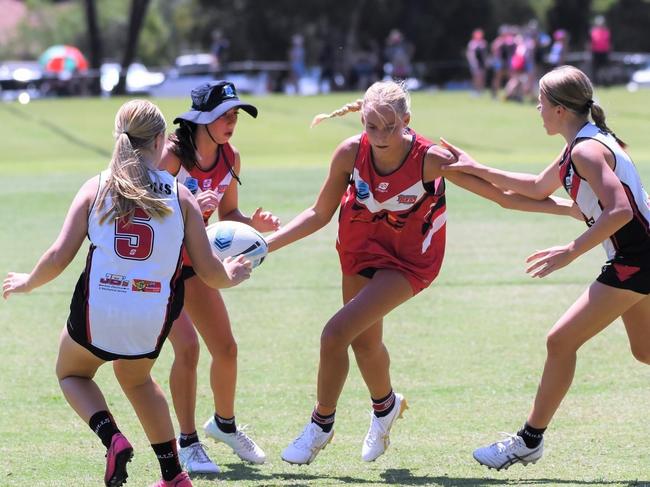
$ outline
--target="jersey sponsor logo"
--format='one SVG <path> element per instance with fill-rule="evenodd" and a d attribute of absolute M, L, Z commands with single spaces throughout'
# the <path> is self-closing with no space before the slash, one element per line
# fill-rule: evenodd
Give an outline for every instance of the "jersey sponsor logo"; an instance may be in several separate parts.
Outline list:
<path fill-rule="evenodd" d="M 172 194 L 172 190 L 171 185 L 167 183 L 157 182 L 152 182 L 151 184 L 150 182 L 150 187 L 154 192 L 163 194 L 170 195 Z"/>
<path fill-rule="evenodd" d="M 356 182 L 355 180 L 356 192 L 357 197 L 359 200 L 363 200 L 368 198 L 370 194 L 370 189 L 368 185 L 368 184 L 361 180 L 357 180 Z"/>
<path fill-rule="evenodd" d="M 201 182 L 202 188 L 202 190 L 210 190 L 212 186 L 212 178 L 206 178 Z"/>
<path fill-rule="evenodd" d="M 124 293 L 128 292 L 129 280 L 125 276 L 109 273 L 108 272 L 105 276 L 100 278 L 99 289 L 108 291 Z"/>
<path fill-rule="evenodd" d="M 132 281 L 132 285 L 131 290 L 136 292 L 157 293 L 161 293 L 161 283 L 157 281 L 151 281 L 142 279 L 138 279 L 134 278 Z"/>
<path fill-rule="evenodd" d="M 567 171 L 566 175 L 564 179 L 564 186 L 567 191 L 570 191 L 572 187 L 572 181 L 574 173 L 573 167 L 570 164 L 567 169 Z"/>
<path fill-rule="evenodd" d="M 415 195 L 400 194 L 399 196 L 398 194 L 398 203 L 401 204 L 414 204 L 417 200 L 417 196 Z"/>
<path fill-rule="evenodd" d="M 388 190 L 389 184 L 388 182 L 382 182 L 380 183 L 379 183 L 376 189 L 376 191 L 382 192 L 386 192 Z"/>
<path fill-rule="evenodd" d="M 221 193 L 225 193 L 229 185 L 227 184 L 219 184 L 217 188 L 217 192 L 221 194 Z"/>

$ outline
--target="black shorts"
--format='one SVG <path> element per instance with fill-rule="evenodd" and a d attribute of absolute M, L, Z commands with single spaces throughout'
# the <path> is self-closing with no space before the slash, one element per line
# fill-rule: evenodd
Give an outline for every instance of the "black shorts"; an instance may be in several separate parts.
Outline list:
<path fill-rule="evenodd" d="M 646 295 L 650 294 L 650 267 L 635 265 L 629 261 L 615 259 L 617 260 L 608 261 L 603 267 L 601 273 L 596 280 L 601 283 L 612 287 L 629 290 Z"/>
<path fill-rule="evenodd" d="M 197 274 L 196 273 L 192 266 L 188 266 L 184 265 L 182 266 L 181 275 L 181 279 L 183 282 L 188 279 L 195 276 Z"/>
<path fill-rule="evenodd" d="M 154 351 L 140 355 L 124 355 L 112 353 L 96 347 L 91 344 L 88 336 L 87 321 L 87 301 L 86 272 L 82 272 L 76 285 L 70 306 L 70 313 L 67 322 L 67 331 L 71 338 L 77 343 L 88 350 L 94 355 L 102 360 L 109 361 L 124 359 L 131 360 L 145 358 L 153 359 L 157 358 L 170 331 L 173 323 L 178 317 L 183 308 L 184 300 L 184 280 L 179 278 L 176 282 L 172 301 L 160 335 Z"/>

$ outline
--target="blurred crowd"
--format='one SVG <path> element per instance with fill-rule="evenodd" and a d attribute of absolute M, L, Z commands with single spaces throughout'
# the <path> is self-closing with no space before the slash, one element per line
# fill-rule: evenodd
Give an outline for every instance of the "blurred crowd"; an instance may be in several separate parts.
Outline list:
<path fill-rule="evenodd" d="M 569 46 L 569 33 L 563 29 L 558 29 L 550 34 L 541 30 L 537 21 L 532 20 L 523 26 L 507 25 L 500 26 L 497 36 L 490 42 L 486 40 L 483 30 L 478 28 L 473 31 L 466 50 L 466 56 L 471 74 L 474 93 L 479 94 L 489 88 L 492 97 L 504 100 L 537 100 L 537 84 L 542 75 L 550 69 L 565 64 Z M 602 16 L 597 16 L 590 32 L 591 75 L 596 84 L 601 84 L 603 72 L 607 67 L 611 44 L 610 32 Z"/>

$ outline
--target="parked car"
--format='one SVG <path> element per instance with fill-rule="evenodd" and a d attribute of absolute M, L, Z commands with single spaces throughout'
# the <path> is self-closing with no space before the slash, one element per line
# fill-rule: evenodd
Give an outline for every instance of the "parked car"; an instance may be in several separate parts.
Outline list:
<path fill-rule="evenodd" d="M 4 91 L 18 90 L 38 88 L 43 77 L 42 69 L 37 61 L 5 61 L 0 64 L 0 89 Z"/>
<path fill-rule="evenodd" d="M 639 87 L 650 88 L 650 61 L 645 66 L 638 70 L 632 73 L 630 81 L 627 85 L 627 89 L 630 91 L 636 91 Z"/>
<path fill-rule="evenodd" d="M 162 83 L 165 79 L 165 75 L 161 72 L 150 71 L 147 67 L 140 63 L 133 63 L 128 67 L 126 78 L 126 92 L 131 94 L 140 93 L 149 93 L 152 88 Z M 109 62 L 101 65 L 100 72 L 101 79 L 100 80 L 102 91 L 106 93 L 111 93 L 119 81 L 119 77 L 121 70 L 121 64 L 114 62 Z"/>
<path fill-rule="evenodd" d="M 216 59 L 212 53 L 193 53 L 179 56 L 175 59 L 174 67 L 169 71 L 169 76 L 173 77 L 177 77 L 195 75 L 206 75 L 214 73 L 216 71 L 217 65 Z"/>

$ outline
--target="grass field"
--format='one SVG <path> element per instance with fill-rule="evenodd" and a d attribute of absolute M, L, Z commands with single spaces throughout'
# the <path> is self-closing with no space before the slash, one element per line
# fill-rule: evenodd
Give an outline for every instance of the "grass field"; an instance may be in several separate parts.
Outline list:
<path fill-rule="evenodd" d="M 336 224 L 269 257 L 244 285 L 224 292 L 239 345 L 237 421 L 251 424 L 251 433 L 270 458 L 262 467 L 243 464 L 226 447 L 209 443 L 211 454 L 224 471 L 217 477 L 233 485 L 412 485 L 465 486 L 482 485 L 615 486 L 650 485 L 650 399 L 650 370 L 632 359 L 622 324 L 617 322 L 581 349 L 575 382 L 546 436 L 547 450 L 540 464 L 498 473 L 481 467 L 471 458 L 472 449 L 520 426 L 528 412 L 545 356 L 544 337 L 555 320 L 596 275 L 605 255 L 600 247 L 542 281 L 527 278 L 523 259 L 534 250 L 569 241 L 584 229 L 578 221 L 509 211 L 448 185 L 448 239 L 445 263 L 436 283 L 386 318 L 385 340 L 391 353 L 393 386 L 407 397 L 411 407 L 393 430 L 391 450 L 372 465 L 360 460 L 361 443 L 369 422 L 367 391 L 354 364 L 339 404 L 335 440 L 310 467 L 294 467 L 281 461 L 280 452 L 305 424 L 314 403 L 320 329 L 340 304 L 340 274 L 334 246 Z M 0 438 L 0 486 L 100 486 L 105 462 L 100 442 L 65 403 L 54 374 L 58 335 L 66 319 L 71 291 L 82 266 L 82 254 L 60 278 L 28 296 L 16 296 L 0 305 Z M 0 271 L 28 271 L 56 236 L 66 210 L 79 185 L 107 165 L 114 114 L 123 100 L 42 100 L 28 105 L 0 105 L 3 148 L 0 157 Z M 308 128 L 312 115 L 338 107 L 358 94 L 308 98 L 267 97 L 254 100 L 261 112 L 256 121 L 243 114 L 233 141 L 243 155 L 240 207 L 247 213 L 262 204 L 286 221 L 313 201 L 327 170 L 329 158 L 338 141 L 361 130 L 358 115 L 329 122 L 312 131 Z M 443 135 L 485 162 L 505 168 L 534 172 L 542 169 L 562 149 L 562 139 L 546 137 L 533 104 L 504 104 L 462 93 L 414 93 L 412 127 L 433 139 Z M 645 181 L 650 182 L 650 146 L 648 142 L 650 93 L 613 90 L 599 93 L 611 125 L 625 141 Z M 158 466 L 136 418 L 107 365 L 96 376 L 121 427 L 136 447 L 128 485 L 143 486 L 159 478 Z M 205 348 L 200 362 L 197 422 L 201 423 L 213 412 Z M 153 373 L 166 390 L 172 353 L 166 346 Z M 186 108 L 187 100 L 157 100 L 169 120 Z M 196 479 L 194 485 L 209 486 L 216 480 Z"/>

